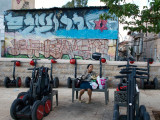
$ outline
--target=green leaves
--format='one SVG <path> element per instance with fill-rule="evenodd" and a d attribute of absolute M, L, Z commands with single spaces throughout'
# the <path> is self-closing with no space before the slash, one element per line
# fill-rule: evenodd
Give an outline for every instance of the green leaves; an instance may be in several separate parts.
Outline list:
<path fill-rule="evenodd" d="M 110 19 L 114 20 L 115 18 L 115 17 L 106 13 L 102 14 L 100 14 L 99 19 L 104 20 L 106 20 L 110 18 Z"/>
<path fill-rule="evenodd" d="M 142 11 L 140 13 L 139 7 L 137 5 L 129 3 L 125 3 L 127 2 L 124 0 L 102 0 L 100 1 L 106 3 L 106 4 L 110 9 L 109 8 L 109 12 L 111 15 L 115 14 L 119 19 L 120 23 L 122 23 L 128 25 L 124 27 L 124 29 L 128 29 L 132 31 L 146 32 L 150 32 L 159 33 L 160 31 L 160 0 L 155 0 L 149 1 L 150 3 L 151 8 L 149 8 L 146 6 L 144 6 Z M 123 5 L 119 5 L 122 4 L 123 2 Z M 108 15 L 107 18 L 109 18 Z"/>
<path fill-rule="evenodd" d="M 62 6 L 63 8 L 67 8 L 80 7 L 86 7 L 87 6 L 88 0 L 73 0 L 69 2 Z"/>

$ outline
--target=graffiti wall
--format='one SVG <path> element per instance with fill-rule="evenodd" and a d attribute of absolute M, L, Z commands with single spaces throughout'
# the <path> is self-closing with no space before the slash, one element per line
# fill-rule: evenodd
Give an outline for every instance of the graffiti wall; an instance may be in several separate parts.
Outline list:
<path fill-rule="evenodd" d="M 7 57 L 12 56 L 16 56 L 21 55 L 21 57 L 42 57 L 46 58 L 49 57 L 62 58 L 66 59 L 75 56 L 79 57 L 83 59 L 90 59 L 93 52 L 101 52 L 103 56 L 109 59 L 114 60 L 115 56 L 116 44 L 116 39 L 118 39 L 118 21 L 116 16 L 114 20 L 109 19 L 105 20 L 100 20 L 99 18 L 100 14 L 108 13 L 108 9 L 100 8 L 87 8 L 79 9 L 81 8 L 73 9 L 67 9 L 53 8 L 55 9 L 35 10 L 14 10 L 5 12 L 5 56 Z"/>

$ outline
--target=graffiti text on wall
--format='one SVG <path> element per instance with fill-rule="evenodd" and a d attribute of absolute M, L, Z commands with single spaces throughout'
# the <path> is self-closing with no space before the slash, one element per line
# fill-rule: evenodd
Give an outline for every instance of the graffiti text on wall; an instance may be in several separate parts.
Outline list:
<path fill-rule="evenodd" d="M 62 59 L 66 59 L 65 56 L 68 56 L 67 59 L 77 56 L 81 57 L 83 59 L 91 59 L 91 56 L 93 52 L 98 52 L 102 53 L 102 56 L 108 59 L 110 59 L 114 60 L 115 54 L 115 49 L 112 49 L 116 47 L 115 46 L 109 47 L 109 41 L 107 40 L 93 40 L 95 39 L 89 40 L 68 40 L 64 39 L 52 40 L 46 40 L 43 42 L 42 42 L 38 40 L 30 40 L 32 39 L 26 40 L 15 40 L 15 39 L 11 41 L 12 47 L 9 47 L 7 48 L 8 54 L 15 56 L 20 55 L 26 55 L 29 57 L 34 57 L 32 56 L 39 57 L 40 57 L 40 54 L 44 56 L 44 58 L 53 57 L 59 59 L 64 58 Z M 108 52 L 112 50 L 114 51 L 110 52 Z M 112 53 L 114 54 L 111 54 Z"/>
<path fill-rule="evenodd" d="M 5 13 L 5 23 L 7 32 L 18 32 L 22 34 L 22 35 L 35 34 L 43 37 L 50 36 L 55 36 L 55 38 L 68 38 L 89 39 L 117 39 L 118 37 L 118 19 L 113 20 L 109 19 L 105 20 L 101 20 L 99 19 L 99 15 L 107 12 L 108 14 L 108 9 L 103 9 L 103 10 L 96 8 L 92 9 L 84 9 L 76 10 L 78 9 L 68 10 L 63 10 L 41 11 L 43 10 L 33 12 L 27 11 L 26 12 L 22 11 L 15 12 L 13 11 L 9 11 Z"/>

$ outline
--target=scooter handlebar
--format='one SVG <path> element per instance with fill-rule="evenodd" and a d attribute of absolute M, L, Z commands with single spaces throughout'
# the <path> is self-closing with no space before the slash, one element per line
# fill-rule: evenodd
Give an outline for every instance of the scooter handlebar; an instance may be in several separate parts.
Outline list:
<path fill-rule="evenodd" d="M 13 62 L 19 62 L 21 61 L 15 60 L 10 61 Z"/>
<path fill-rule="evenodd" d="M 127 65 L 118 65 L 118 67 L 127 67 Z M 138 67 L 135 65 L 129 65 L 129 67 Z"/>
<path fill-rule="evenodd" d="M 40 59 L 31 59 L 34 60 L 42 60 Z"/>
<path fill-rule="evenodd" d="M 35 70 L 33 69 L 37 70 L 40 68 L 28 68 L 28 70 Z"/>
<path fill-rule="evenodd" d="M 120 76 L 115 76 L 115 78 L 127 78 L 127 75 L 118 75 Z"/>

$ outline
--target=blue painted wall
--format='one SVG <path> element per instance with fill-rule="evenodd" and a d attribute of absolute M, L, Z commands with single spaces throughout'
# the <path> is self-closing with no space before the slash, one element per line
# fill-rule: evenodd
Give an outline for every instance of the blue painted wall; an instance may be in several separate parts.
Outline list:
<path fill-rule="evenodd" d="M 56 8 L 44 10 L 41 9 L 37 10 L 16 10 L 6 11 L 5 14 L 5 22 L 6 32 L 17 32 L 22 35 L 24 36 L 33 35 L 41 36 L 42 37 L 47 38 L 51 36 L 55 38 L 65 38 L 86 39 L 118 39 L 118 20 L 116 17 L 115 20 L 107 19 L 109 20 L 101 20 L 99 19 L 99 15 L 104 13 L 108 13 L 108 9 L 104 8 L 100 8 L 92 7 L 90 8 L 84 8 L 64 9 L 60 9 Z"/>

